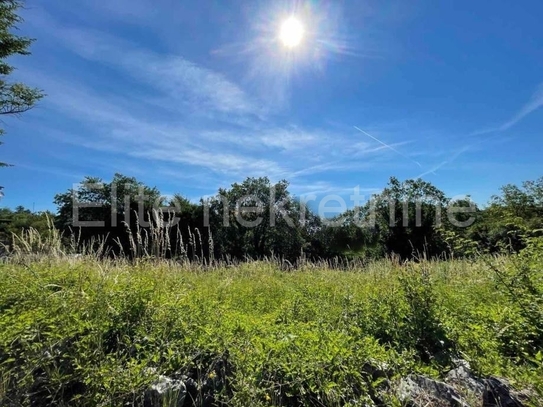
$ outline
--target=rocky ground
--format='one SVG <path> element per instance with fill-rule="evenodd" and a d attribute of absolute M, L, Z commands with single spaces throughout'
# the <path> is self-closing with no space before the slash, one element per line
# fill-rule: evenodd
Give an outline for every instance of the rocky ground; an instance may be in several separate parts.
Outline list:
<path fill-rule="evenodd" d="M 399 401 L 403 406 L 418 407 L 516 407 L 532 406 L 536 402 L 534 393 L 527 389 L 515 389 L 507 379 L 493 376 L 485 377 L 477 377 L 472 371 L 468 362 L 464 360 L 454 360 L 456 367 L 448 372 L 442 381 L 416 374 L 394 379 L 388 379 L 394 374 L 384 366 L 379 366 L 369 363 L 363 366 L 362 370 L 370 382 L 376 383 L 375 392 L 370 395 L 374 406 L 386 406 L 392 400 Z M 199 384 L 193 378 L 186 375 L 175 377 L 159 376 L 158 380 L 147 390 L 144 396 L 145 407 L 170 407 L 213 406 L 218 404 L 214 394 L 223 389 L 228 379 L 225 375 L 224 361 L 217 361 L 212 374 Z M 291 405 L 298 405 L 294 400 Z"/>

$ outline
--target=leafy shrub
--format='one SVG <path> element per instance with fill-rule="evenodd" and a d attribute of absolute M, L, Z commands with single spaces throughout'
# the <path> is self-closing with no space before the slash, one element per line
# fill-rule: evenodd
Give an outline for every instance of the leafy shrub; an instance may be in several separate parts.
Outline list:
<path fill-rule="evenodd" d="M 400 284 L 404 297 L 408 307 L 406 311 L 403 337 L 417 352 L 419 356 L 425 363 L 435 358 L 442 359 L 441 362 L 447 360 L 452 347 L 452 343 L 448 338 L 440 322 L 438 308 L 438 301 L 431 277 L 430 270 L 425 267 L 418 264 L 412 264 L 407 270 L 399 276 Z"/>
<path fill-rule="evenodd" d="M 507 354 L 511 356 L 523 359 L 527 357 L 529 359 L 534 357 L 543 347 L 543 237 L 526 238 L 526 247 L 518 254 L 511 257 L 511 261 L 502 267 L 491 265 L 495 275 L 495 282 L 497 289 L 505 293 L 516 314 L 515 320 L 510 322 L 515 329 L 507 335 L 502 335 L 503 344 Z"/>

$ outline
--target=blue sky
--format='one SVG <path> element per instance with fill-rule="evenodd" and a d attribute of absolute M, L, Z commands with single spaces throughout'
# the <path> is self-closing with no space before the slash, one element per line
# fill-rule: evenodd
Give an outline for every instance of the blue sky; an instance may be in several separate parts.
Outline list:
<path fill-rule="evenodd" d="M 28 0 L 20 33 L 36 38 L 32 56 L 14 58 L 16 78 L 43 89 L 48 95 L 35 109 L 17 118 L 5 118 L 3 125 L 7 133 L 0 148 L 0 159 L 16 166 L 0 170 L 0 184 L 6 188 L 2 206 L 24 205 L 37 210 L 54 209 L 52 198 L 89 174 L 109 180 L 116 171 L 135 177 L 167 194 L 180 193 L 194 200 L 250 176 L 268 176 L 273 180 L 288 179 L 294 194 L 337 194 L 348 198 L 356 185 L 369 194 L 383 188 L 391 175 L 403 179 L 421 176 L 452 196 L 468 194 L 482 204 L 504 184 L 542 177 L 541 152 L 543 145 L 543 31 L 540 26 L 543 7 L 541 0 L 509 1 L 315 1 L 238 1 L 120 0 L 102 1 Z M 304 26 L 305 35 L 300 46 L 289 50 L 277 39 L 281 22 L 294 13 Z"/>

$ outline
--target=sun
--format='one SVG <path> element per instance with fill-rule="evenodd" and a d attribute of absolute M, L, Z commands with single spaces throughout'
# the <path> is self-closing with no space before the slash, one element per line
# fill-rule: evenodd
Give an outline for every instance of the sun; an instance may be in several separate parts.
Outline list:
<path fill-rule="evenodd" d="M 302 24 L 299 20 L 294 17 L 291 17 L 285 20 L 281 26 L 280 33 L 279 37 L 284 46 L 288 48 L 294 48 L 300 44 L 303 38 L 304 34 L 304 28 Z"/>

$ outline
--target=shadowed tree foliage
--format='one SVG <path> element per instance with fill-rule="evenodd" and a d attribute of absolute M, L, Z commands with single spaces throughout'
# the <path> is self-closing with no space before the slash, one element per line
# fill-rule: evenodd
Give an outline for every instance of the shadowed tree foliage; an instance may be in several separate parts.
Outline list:
<path fill-rule="evenodd" d="M 448 201 L 444 193 L 430 183 L 420 179 L 401 182 L 396 178 L 391 177 L 387 186 L 381 193 L 373 196 L 365 205 L 349 210 L 332 220 L 331 225 L 326 228 L 324 235 L 328 240 L 327 245 L 334 254 L 346 254 L 367 257 L 381 257 L 387 253 L 399 255 L 402 259 L 425 254 L 431 256 L 440 255 L 445 250 L 446 246 L 437 229 L 438 224 L 446 217 L 445 209 Z"/>
<path fill-rule="evenodd" d="M 444 193 L 432 184 L 421 179 L 401 181 L 391 176 L 388 186 L 367 205 L 375 205 L 376 222 L 379 238 L 387 253 L 394 253 L 403 258 L 408 258 L 424 254 L 431 256 L 440 255 L 446 248 L 436 228 L 443 220 L 448 200 Z"/>
<path fill-rule="evenodd" d="M 117 225 L 127 218 L 137 215 L 143 217 L 154 205 L 162 203 L 161 196 L 157 188 L 147 186 L 133 177 L 129 177 L 116 173 L 110 183 L 104 182 L 101 178 L 87 177 L 79 184 L 79 188 L 69 190 L 64 193 L 55 195 L 54 203 L 58 206 L 58 215 L 56 221 L 58 228 L 73 226 L 74 214 L 74 203 L 76 203 L 79 222 L 95 222 L 100 221 L 110 225 Z M 144 206 L 137 206 L 141 200 Z"/>
<path fill-rule="evenodd" d="M 543 176 L 534 181 L 524 181 L 520 187 L 510 184 L 501 187 L 501 195 L 496 195 L 491 198 L 490 204 L 483 212 L 480 220 L 473 227 L 474 239 L 478 241 L 481 249 L 487 251 L 494 252 L 506 249 L 506 250 L 519 251 L 525 247 L 525 237 L 539 234 L 543 228 Z"/>
<path fill-rule="evenodd" d="M 163 201 L 157 188 L 147 186 L 133 177 L 129 177 L 116 173 L 110 183 L 104 182 L 101 178 L 87 177 L 80 183 L 79 187 L 56 195 L 54 201 L 58 208 L 58 212 L 55 222 L 57 227 L 67 235 L 76 234 L 82 241 L 99 236 L 107 236 L 109 246 L 114 247 L 113 241 L 117 239 L 122 243 L 123 250 L 128 254 L 129 246 L 127 227 L 133 231 L 137 230 L 138 222 L 143 226 L 149 221 L 152 208 L 162 206 Z"/>
<path fill-rule="evenodd" d="M 59 210 L 55 220 L 57 226 L 67 234 L 81 234 L 82 240 L 107 235 L 110 248 L 121 245 L 126 254 L 130 251 L 130 235 L 127 230 L 148 232 L 160 223 L 168 227 L 161 229 L 156 236 L 167 236 L 166 248 L 160 252 L 167 257 L 186 257 L 194 259 L 259 258 L 272 255 L 292 261 L 303 255 L 312 259 L 328 259 L 336 257 L 361 258 L 378 258 L 395 253 L 403 259 L 449 255 L 458 257 L 471 256 L 481 252 L 496 252 L 505 249 L 517 251 L 524 247 L 526 238 L 540 233 L 543 228 L 543 178 L 523 183 L 522 187 L 506 184 L 501 195 L 493 197 L 488 207 L 481 209 L 469 198 L 451 200 L 440 190 L 430 183 L 421 179 L 401 181 L 392 177 L 386 188 L 363 205 L 349 210 L 333 219 L 322 218 L 312 212 L 288 192 L 288 181 L 270 182 L 269 178 L 249 178 L 226 189 L 221 188 L 213 198 L 194 203 L 178 193 L 169 201 L 160 222 L 149 217 L 149 212 L 164 205 L 159 190 L 147 186 L 133 178 L 116 173 L 111 183 L 105 183 L 99 178 L 87 177 L 77 189 L 68 191 L 54 197 Z M 79 222 L 104 222 L 100 225 L 73 227 L 74 209 Z M 169 227 L 166 223 L 175 216 L 175 227 Z M 143 201 L 138 198 L 142 193 L 147 198 Z M 138 218 L 144 225 L 136 225 Z"/>
<path fill-rule="evenodd" d="M 179 219 L 179 225 L 184 229 L 192 229 L 197 228 L 202 229 L 204 228 L 203 219 L 203 206 L 200 204 L 192 202 L 181 194 L 175 194 L 169 202 L 169 205 L 177 218 Z"/>
<path fill-rule="evenodd" d="M 345 256 L 351 258 L 357 258 L 361 257 L 370 258 L 375 258 L 383 256 L 382 248 L 379 239 L 376 226 L 370 222 L 369 205 L 355 207 L 329 220 L 322 220 L 323 225 L 319 233 L 322 244 L 321 256 L 325 257 L 340 256 Z"/>
<path fill-rule="evenodd" d="M 230 189 L 219 189 L 218 194 L 207 202 L 209 214 L 210 225 L 213 235 L 216 251 L 219 256 L 230 256 L 241 259 L 247 256 L 257 258 L 264 256 L 276 255 L 289 259 L 295 259 L 299 257 L 302 251 L 308 244 L 310 236 L 305 226 L 309 221 L 306 210 L 291 195 L 288 190 L 288 182 L 283 180 L 274 184 L 266 177 L 260 178 L 248 178 L 240 184 L 234 182 Z"/>
<path fill-rule="evenodd" d="M 6 208 L 0 208 L 0 245 L 5 245 L 9 246 L 12 243 L 14 235 L 18 235 L 23 231 L 32 228 L 39 232 L 42 236 L 46 236 L 50 227 L 50 223 L 54 218 L 54 214 L 47 212 L 42 212 L 34 213 L 30 210 L 25 208 L 22 206 L 18 206 L 13 210 Z"/>
<path fill-rule="evenodd" d="M 478 242 L 481 237 L 477 235 L 474 225 L 478 225 L 483 217 L 484 211 L 479 208 L 476 203 L 472 201 L 471 197 L 467 197 L 453 200 L 450 201 L 447 207 L 447 215 L 443 217 L 443 222 L 437 229 L 441 238 L 445 243 L 447 247 L 447 254 L 456 257 L 471 257 L 477 254 L 479 250 Z"/>
<path fill-rule="evenodd" d="M 169 203 L 170 211 L 164 216 L 167 218 L 176 217 L 176 226 L 170 229 L 170 241 L 171 247 L 180 248 L 187 258 L 192 259 L 200 258 L 205 259 L 212 257 L 213 243 L 212 244 L 213 235 L 210 231 L 209 226 L 204 223 L 204 206 L 202 200 L 198 204 L 191 201 L 179 193 L 173 196 Z"/>
<path fill-rule="evenodd" d="M 12 32 L 22 20 L 17 13 L 22 6 L 22 2 L 15 0 L 0 0 L 0 115 L 16 115 L 25 112 L 30 109 L 43 97 L 43 93 L 38 89 L 29 87 L 21 83 L 9 81 L 9 75 L 16 69 L 6 61 L 11 55 L 30 55 L 29 48 L 33 40 L 29 38 L 16 35 Z M 0 161 L 0 167 L 9 165 Z M 0 128 L 0 137 L 5 132 Z"/>

